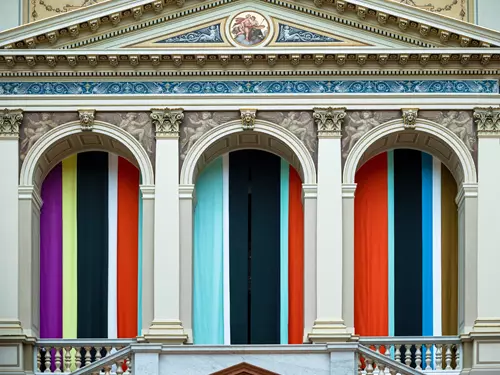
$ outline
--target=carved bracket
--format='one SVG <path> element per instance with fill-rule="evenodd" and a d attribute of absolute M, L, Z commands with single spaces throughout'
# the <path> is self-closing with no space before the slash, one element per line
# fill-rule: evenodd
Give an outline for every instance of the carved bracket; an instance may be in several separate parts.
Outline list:
<path fill-rule="evenodd" d="M 254 129 L 257 110 L 255 109 L 240 109 L 242 126 L 243 130 L 252 130 Z"/>
<path fill-rule="evenodd" d="M 78 110 L 81 129 L 83 131 L 92 131 L 94 123 L 95 117 L 95 110 L 93 109 L 84 109 L 82 110 Z"/>
<path fill-rule="evenodd" d="M 166 108 L 164 109 L 151 109 L 151 114 L 152 124 L 154 127 L 156 138 L 178 138 L 180 126 L 184 118 L 183 108 L 176 108 L 174 109 Z"/>
<path fill-rule="evenodd" d="M 10 138 L 19 136 L 19 130 L 21 123 L 23 119 L 23 112 L 21 109 L 11 110 L 6 109 L 0 112 L 0 138 Z"/>
<path fill-rule="evenodd" d="M 335 108 L 330 107 L 326 108 L 314 108 L 313 110 L 314 112 L 313 117 L 316 124 L 319 138 L 336 137 L 341 137 L 342 128 L 344 120 L 346 116 L 346 108 Z"/>
<path fill-rule="evenodd" d="M 418 116 L 418 109 L 416 108 L 403 108 L 402 110 L 401 108 L 404 128 L 408 130 L 412 130 L 415 129 Z"/>
<path fill-rule="evenodd" d="M 476 124 L 477 128 L 478 135 L 482 136 L 487 135 L 491 135 L 500 136 L 500 108 L 488 107 L 490 108 L 475 108 L 473 117 Z"/>

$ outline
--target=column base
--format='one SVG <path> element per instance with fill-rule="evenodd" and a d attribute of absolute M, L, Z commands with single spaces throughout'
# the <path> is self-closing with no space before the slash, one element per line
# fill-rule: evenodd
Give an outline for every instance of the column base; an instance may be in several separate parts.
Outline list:
<path fill-rule="evenodd" d="M 0 320 L 0 336 L 23 336 L 24 332 L 20 321 L 16 320 Z"/>
<path fill-rule="evenodd" d="M 477 319 L 474 324 L 473 328 L 473 332 L 488 333 L 495 333 L 500 335 L 500 318 L 489 318 L 483 319 L 485 318 L 481 319 Z"/>
<path fill-rule="evenodd" d="M 184 331 L 181 321 L 153 321 L 152 324 L 147 333 L 144 334 L 143 339 L 145 341 L 153 343 L 160 343 L 174 345 L 181 345 L 187 342 L 189 336 Z"/>
<path fill-rule="evenodd" d="M 343 321 L 315 321 L 312 332 L 308 334 L 308 338 L 309 342 L 324 344 L 322 343 L 342 342 L 346 342 L 350 340 L 352 336 L 352 334 L 345 325 Z"/>

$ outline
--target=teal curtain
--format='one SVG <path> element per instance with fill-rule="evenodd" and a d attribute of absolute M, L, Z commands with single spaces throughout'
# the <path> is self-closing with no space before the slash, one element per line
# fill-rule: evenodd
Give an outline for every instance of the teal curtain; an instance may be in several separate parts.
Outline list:
<path fill-rule="evenodd" d="M 218 158 L 203 170 L 196 183 L 196 204 L 194 215 L 193 294 L 193 334 L 194 344 L 224 344 L 223 259 L 223 175 L 222 158 Z"/>

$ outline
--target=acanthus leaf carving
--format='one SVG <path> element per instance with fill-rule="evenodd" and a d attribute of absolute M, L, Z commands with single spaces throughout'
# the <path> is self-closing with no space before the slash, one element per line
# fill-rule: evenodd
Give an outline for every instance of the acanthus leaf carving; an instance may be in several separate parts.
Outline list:
<path fill-rule="evenodd" d="M 23 119 L 23 111 L 20 109 L 13 110 L 5 109 L 0 113 L 0 138 L 4 138 L 17 137 L 19 136 L 19 130 L 21 123 Z"/>
<path fill-rule="evenodd" d="M 164 109 L 151 109 L 151 114 L 152 124 L 155 130 L 156 138 L 178 138 L 180 126 L 184 118 L 183 108 L 176 108 L 174 109 L 166 108 Z"/>
<path fill-rule="evenodd" d="M 500 108 L 488 107 L 490 108 L 475 108 L 473 117 L 477 127 L 478 135 L 500 135 Z"/>
<path fill-rule="evenodd" d="M 314 108 L 313 110 L 314 112 L 313 117 L 318 129 L 318 137 L 341 137 L 341 131 L 346 114 L 346 108 L 335 108 L 330 107 L 326 108 Z"/>

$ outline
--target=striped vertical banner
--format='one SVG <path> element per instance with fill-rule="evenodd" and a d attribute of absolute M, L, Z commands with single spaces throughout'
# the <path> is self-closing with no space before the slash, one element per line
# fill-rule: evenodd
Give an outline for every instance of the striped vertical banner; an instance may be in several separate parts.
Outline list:
<path fill-rule="evenodd" d="M 139 208 L 139 173 L 136 167 L 126 160 L 103 152 L 86 152 L 66 158 L 50 172 L 42 185 L 43 207 L 41 212 L 40 235 L 41 246 L 40 281 L 42 297 L 40 301 L 41 316 L 40 327 L 41 338 L 131 338 L 137 335 L 138 322 Z"/>
<path fill-rule="evenodd" d="M 457 335 L 457 321 L 458 237 L 457 210 L 455 202 L 456 184 L 451 174 L 439 160 L 419 151 L 399 149 L 373 157 L 359 169 L 356 176 L 357 188 L 355 202 L 355 323 L 356 333 L 363 336 L 422 336 Z"/>

